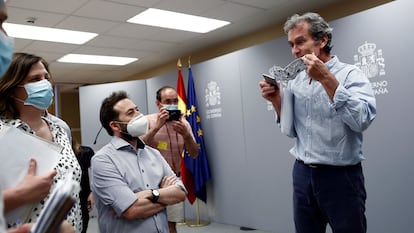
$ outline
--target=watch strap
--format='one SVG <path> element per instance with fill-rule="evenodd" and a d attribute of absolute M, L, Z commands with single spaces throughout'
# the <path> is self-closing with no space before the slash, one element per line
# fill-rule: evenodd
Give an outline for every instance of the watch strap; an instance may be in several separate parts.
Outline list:
<path fill-rule="evenodd" d="M 150 199 L 151 202 L 156 203 L 158 201 L 159 197 L 159 192 L 157 190 L 151 189 L 152 197 L 151 201 Z M 156 192 L 157 192 L 157 195 L 153 193 Z"/>

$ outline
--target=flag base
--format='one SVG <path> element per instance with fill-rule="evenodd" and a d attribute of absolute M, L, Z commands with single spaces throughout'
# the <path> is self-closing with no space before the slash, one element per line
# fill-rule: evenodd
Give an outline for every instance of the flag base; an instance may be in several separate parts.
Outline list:
<path fill-rule="evenodd" d="M 177 227 L 178 226 L 182 226 L 186 225 L 186 222 L 184 221 L 180 221 L 182 222 L 176 222 Z"/>
<path fill-rule="evenodd" d="M 210 221 L 200 220 L 186 220 L 186 225 L 189 227 L 200 227 L 205 226 L 210 224 Z"/>
<path fill-rule="evenodd" d="M 241 226 L 240 229 L 240 230 L 245 231 L 255 231 L 256 229 L 248 227 Z"/>

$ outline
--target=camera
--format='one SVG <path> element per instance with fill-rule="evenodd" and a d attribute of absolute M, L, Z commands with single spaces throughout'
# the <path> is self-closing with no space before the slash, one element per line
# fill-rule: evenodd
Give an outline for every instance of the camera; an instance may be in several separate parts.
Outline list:
<path fill-rule="evenodd" d="M 181 115 L 181 111 L 177 109 L 178 110 L 168 110 L 169 114 L 169 117 L 168 121 L 172 121 L 173 120 L 178 121 L 180 119 Z"/>

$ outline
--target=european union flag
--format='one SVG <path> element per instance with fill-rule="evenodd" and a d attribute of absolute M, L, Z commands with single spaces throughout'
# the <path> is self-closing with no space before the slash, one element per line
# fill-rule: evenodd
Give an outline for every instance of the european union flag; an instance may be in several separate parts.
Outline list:
<path fill-rule="evenodd" d="M 188 156 L 189 155 L 184 156 L 184 159 L 187 169 L 192 173 L 194 182 L 194 188 L 196 197 L 205 202 L 207 201 L 206 184 L 211 177 L 210 171 L 208 163 L 201 124 L 201 119 L 198 114 L 198 105 L 195 90 L 193 77 L 191 68 L 189 66 L 188 70 L 189 74 L 188 82 L 187 95 L 187 111 L 186 113 L 187 119 L 191 126 L 196 141 L 200 146 L 199 155 L 194 159 Z"/>

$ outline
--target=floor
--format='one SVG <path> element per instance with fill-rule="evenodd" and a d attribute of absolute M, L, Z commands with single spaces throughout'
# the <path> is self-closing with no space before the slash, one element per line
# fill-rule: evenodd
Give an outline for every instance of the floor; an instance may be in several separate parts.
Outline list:
<path fill-rule="evenodd" d="M 208 225 L 202 226 L 197 226 L 197 224 L 192 224 L 193 226 L 182 225 L 178 225 L 177 228 L 177 232 L 180 233 L 251 233 L 271 233 L 257 230 L 251 230 L 247 229 L 245 230 L 241 230 L 239 226 L 228 225 L 216 223 L 209 223 Z M 87 233 L 99 233 L 98 228 L 97 222 L 97 218 L 91 218 L 89 224 Z"/>

